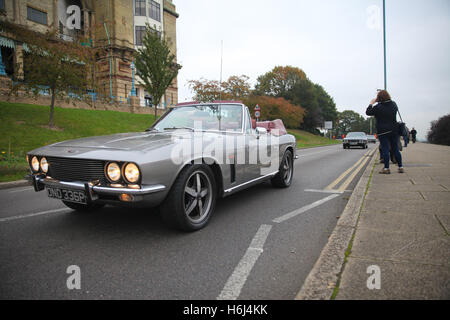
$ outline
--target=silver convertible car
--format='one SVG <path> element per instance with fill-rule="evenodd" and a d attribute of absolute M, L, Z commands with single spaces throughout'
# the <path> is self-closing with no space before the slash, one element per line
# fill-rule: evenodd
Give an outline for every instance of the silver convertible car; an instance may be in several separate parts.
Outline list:
<path fill-rule="evenodd" d="M 269 179 L 275 187 L 285 188 L 290 186 L 294 169 L 293 162 L 296 157 L 296 142 L 294 137 L 286 133 L 281 121 L 259 123 L 252 121 L 248 108 L 240 102 L 216 102 L 212 103 L 184 103 L 170 109 L 145 132 L 126 133 L 64 141 L 30 151 L 26 156 L 31 170 L 29 177 L 36 191 L 46 190 L 47 196 L 60 200 L 68 207 L 78 211 L 91 211 L 106 205 L 125 205 L 133 207 L 159 207 L 163 218 L 170 226 L 187 231 L 197 230 L 205 226 L 213 213 L 217 199 Z"/>

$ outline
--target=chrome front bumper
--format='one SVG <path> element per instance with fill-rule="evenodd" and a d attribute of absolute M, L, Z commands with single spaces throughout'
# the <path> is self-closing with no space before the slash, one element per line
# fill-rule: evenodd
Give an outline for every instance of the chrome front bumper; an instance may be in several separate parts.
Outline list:
<path fill-rule="evenodd" d="M 46 186 L 76 190 L 80 190 L 85 191 L 88 201 L 93 201 L 97 200 L 99 195 L 118 196 L 122 194 L 127 194 L 139 198 L 138 196 L 142 196 L 162 191 L 167 188 L 163 185 L 159 184 L 151 185 L 141 185 L 139 189 L 135 189 L 126 187 L 116 187 L 96 185 L 88 182 L 69 182 L 61 181 L 49 178 L 42 175 L 29 175 L 28 178 L 31 182 L 36 192 L 44 190 Z"/>

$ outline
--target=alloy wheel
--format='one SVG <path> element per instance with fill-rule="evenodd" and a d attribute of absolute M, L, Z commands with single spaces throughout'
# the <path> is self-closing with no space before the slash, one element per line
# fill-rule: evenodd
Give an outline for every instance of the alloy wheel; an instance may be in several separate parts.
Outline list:
<path fill-rule="evenodd" d="M 208 215 L 211 207 L 213 194 L 212 189 L 212 185 L 210 180 L 207 174 L 199 170 L 192 173 L 187 180 L 184 190 L 184 208 L 186 216 L 190 220 L 194 223 L 198 223 L 204 220 Z"/>

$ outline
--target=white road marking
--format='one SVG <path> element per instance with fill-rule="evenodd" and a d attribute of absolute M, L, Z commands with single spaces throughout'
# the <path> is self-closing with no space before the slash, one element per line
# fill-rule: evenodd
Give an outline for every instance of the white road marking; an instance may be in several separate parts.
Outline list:
<path fill-rule="evenodd" d="M 236 300 L 239 296 L 244 285 L 251 271 L 257 260 L 262 253 L 264 244 L 271 230 L 272 226 L 263 224 L 259 228 L 246 252 L 231 275 L 228 279 L 222 291 L 217 298 L 217 300 Z"/>
<path fill-rule="evenodd" d="M 331 194 L 331 195 L 322 199 L 312 203 L 299 209 L 297 209 L 280 217 L 273 219 L 272 221 L 276 223 L 280 223 L 292 218 L 309 210 L 320 205 L 337 197 L 341 195 L 339 194 Z"/>
<path fill-rule="evenodd" d="M 11 221 L 21 219 L 32 217 L 49 214 L 73 210 L 69 208 L 59 208 L 61 209 L 56 209 L 50 210 L 34 213 L 21 215 L 8 217 L 4 218 L 0 218 L 0 223 L 3 222 Z"/>

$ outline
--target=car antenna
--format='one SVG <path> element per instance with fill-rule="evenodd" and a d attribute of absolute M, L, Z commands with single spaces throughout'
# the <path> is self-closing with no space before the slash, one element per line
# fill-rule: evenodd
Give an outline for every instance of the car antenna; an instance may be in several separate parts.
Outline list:
<path fill-rule="evenodd" d="M 223 59 L 223 40 L 221 40 L 221 52 L 220 69 L 220 74 L 219 87 L 220 85 L 219 92 L 219 100 L 222 100 L 222 77 Z"/>

